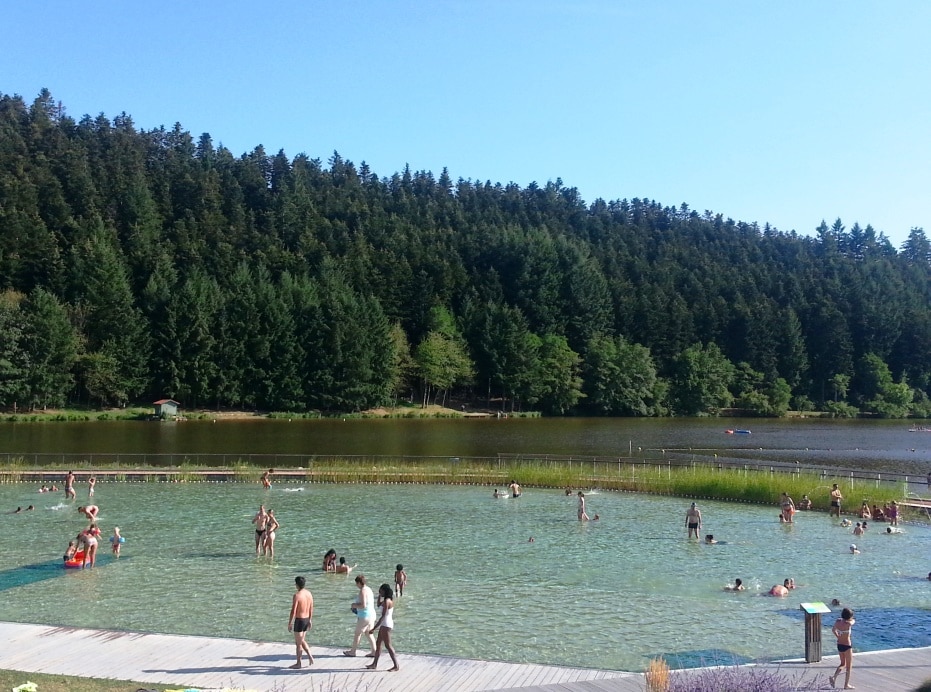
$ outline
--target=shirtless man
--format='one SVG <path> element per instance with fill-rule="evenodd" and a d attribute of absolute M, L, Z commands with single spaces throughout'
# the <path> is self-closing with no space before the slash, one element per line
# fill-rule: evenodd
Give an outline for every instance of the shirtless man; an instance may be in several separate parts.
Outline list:
<path fill-rule="evenodd" d="M 699 531 L 702 527 L 702 518 L 700 510 L 697 508 L 696 503 L 693 502 L 687 512 L 685 522 L 688 529 L 688 536 L 689 538 L 693 536 L 698 539 L 699 536 Z"/>
<path fill-rule="evenodd" d="M 578 510 L 577 512 L 579 521 L 583 521 L 590 520 L 586 512 L 585 503 L 585 497 L 583 492 L 579 490 L 578 494 Z"/>
<path fill-rule="evenodd" d="M 306 632 L 312 628 L 313 600 L 311 592 L 305 588 L 306 581 L 304 577 L 298 575 L 295 579 L 296 591 L 292 600 L 292 605 L 288 621 L 288 630 L 293 631 L 296 648 L 297 662 L 288 668 L 299 670 L 302 666 L 302 652 L 306 652 L 309 660 L 309 665 L 314 664 L 314 659 L 305 640 Z"/>
<path fill-rule="evenodd" d="M 509 486 L 508 486 L 513 498 L 518 498 L 521 494 L 521 489 L 520 485 L 515 481 L 517 480 L 512 480 Z"/>
<path fill-rule="evenodd" d="M 74 486 L 75 474 L 70 470 L 66 476 L 65 483 L 65 495 L 66 499 L 76 499 L 76 493 L 73 486 Z"/>
<path fill-rule="evenodd" d="M 265 531 L 268 519 L 268 515 L 264 506 L 265 505 L 261 505 L 259 510 L 253 518 L 251 523 L 255 525 L 255 550 L 256 556 L 259 556 L 260 547 L 264 546 Z"/>
<path fill-rule="evenodd" d="M 269 469 L 263 473 L 261 477 L 261 481 L 264 489 L 270 489 L 271 487 L 270 476 L 274 469 Z"/>
<path fill-rule="evenodd" d="M 843 498 L 842 494 L 838 487 L 838 483 L 834 483 L 830 495 L 831 499 L 830 504 L 829 516 L 835 516 L 840 517 L 840 513 L 841 501 Z"/>

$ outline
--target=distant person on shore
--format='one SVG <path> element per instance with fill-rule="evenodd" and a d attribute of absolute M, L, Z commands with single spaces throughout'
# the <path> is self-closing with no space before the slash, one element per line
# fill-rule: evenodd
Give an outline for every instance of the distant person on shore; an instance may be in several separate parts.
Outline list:
<path fill-rule="evenodd" d="M 859 511 L 859 515 L 861 519 L 872 519 L 872 513 L 868 504 L 865 500 L 861 506 Z"/>
<path fill-rule="evenodd" d="M 397 672 L 399 668 L 395 651 L 392 645 L 391 636 L 393 629 L 393 619 L 394 595 L 389 584 L 382 584 L 379 589 L 379 595 L 382 611 L 374 626 L 377 631 L 376 647 L 372 663 L 365 667 L 373 670 L 377 668 L 382 646 L 385 646 L 394 665 L 388 672 Z"/>
<path fill-rule="evenodd" d="M 850 682 L 852 662 L 852 628 L 855 623 L 854 612 L 848 608 L 844 608 L 832 627 L 832 632 L 837 640 L 837 648 L 840 660 L 834 674 L 829 677 L 829 682 L 833 689 L 835 682 L 842 670 L 846 670 L 844 689 L 854 689 Z"/>
<path fill-rule="evenodd" d="M 270 468 L 262 474 L 261 479 L 262 484 L 264 489 L 270 489 L 271 487 L 270 477 L 274 470 Z"/>
<path fill-rule="evenodd" d="M 96 478 L 92 476 L 88 480 L 88 497 L 93 499 L 94 495 L 96 482 Z"/>
<path fill-rule="evenodd" d="M 690 507 L 687 511 L 685 522 L 688 532 L 688 536 L 690 539 L 693 535 L 697 539 L 699 536 L 699 531 L 702 527 L 702 516 L 700 511 L 697 507 L 695 502 L 692 502 Z"/>
<path fill-rule="evenodd" d="M 512 479 L 512 480 L 508 487 L 511 493 L 511 498 L 519 498 L 521 495 L 521 487 L 516 481 Z"/>
<path fill-rule="evenodd" d="M 585 496 L 582 491 L 578 491 L 577 495 L 578 499 L 578 508 L 577 513 L 579 521 L 586 521 L 590 519 L 586 512 L 585 503 Z"/>
<path fill-rule="evenodd" d="M 346 558 L 341 556 L 335 569 L 336 574 L 349 574 L 358 565 L 356 564 L 349 566 L 346 562 Z"/>
<path fill-rule="evenodd" d="M 76 499 L 76 493 L 74 489 L 74 485 L 75 477 L 73 471 L 69 471 L 66 476 L 65 483 L 65 488 L 64 490 L 66 499 Z"/>
<path fill-rule="evenodd" d="M 120 555 L 121 545 L 125 539 L 121 535 L 120 528 L 115 525 L 113 534 L 110 538 L 111 546 L 113 555 L 118 558 Z"/>
<path fill-rule="evenodd" d="M 322 566 L 323 571 L 328 572 L 335 572 L 337 559 L 337 554 L 335 550 L 331 548 L 324 555 Z"/>
<path fill-rule="evenodd" d="M 262 551 L 262 555 L 266 555 L 271 558 L 274 558 L 274 546 L 276 535 L 276 531 L 281 527 L 274 514 L 274 510 L 268 509 L 267 514 L 266 524 Z"/>
<path fill-rule="evenodd" d="M 376 643 L 373 629 L 375 622 L 376 612 L 373 592 L 371 588 L 367 586 L 365 576 L 360 574 L 355 579 L 355 584 L 359 589 L 359 593 L 356 599 L 350 606 L 357 619 L 353 642 L 350 649 L 343 652 L 345 656 L 355 657 L 362 637 L 366 636 L 369 642 L 371 656 L 375 655 Z"/>
<path fill-rule="evenodd" d="M 312 628 L 313 600 L 311 592 L 305 588 L 306 581 L 303 576 L 296 576 L 295 580 L 296 592 L 293 597 L 288 622 L 288 630 L 293 631 L 296 648 L 296 663 L 288 668 L 299 670 L 302 666 L 302 656 L 305 651 L 311 665 L 315 662 L 306 640 L 306 632 Z"/>
<path fill-rule="evenodd" d="M 836 483 L 834 483 L 830 495 L 830 505 L 829 516 L 836 516 L 840 519 L 841 501 L 843 500 L 843 496 Z"/>
<path fill-rule="evenodd" d="M 260 549 L 264 544 L 264 538 L 268 515 L 265 507 L 263 503 L 253 518 L 251 523 L 255 526 L 255 550 L 256 556 L 259 556 Z"/>

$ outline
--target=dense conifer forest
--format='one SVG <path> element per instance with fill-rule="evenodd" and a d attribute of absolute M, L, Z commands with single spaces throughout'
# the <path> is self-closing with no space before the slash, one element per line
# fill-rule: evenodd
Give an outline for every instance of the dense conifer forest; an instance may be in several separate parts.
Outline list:
<path fill-rule="evenodd" d="M 900 249 L 869 226 L 821 223 L 812 237 L 645 199 L 588 202 L 560 180 L 520 187 L 407 169 L 385 178 L 334 153 L 328 161 L 255 149 L 238 156 L 204 134 L 195 138 L 180 126 L 141 131 L 128 115 L 71 118 L 45 89 L 31 104 L 15 94 L 0 96 L 0 407 L 112 406 L 170 396 L 188 407 L 225 407 L 289 411 L 357 411 L 402 400 L 441 403 L 453 395 L 489 406 L 564 414 L 636 416 L 714 414 L 730 406 L 757 415 L 782 415 L 789 409 L 886 416 L 928 415 L 931 386 L 931 245 L 922 229 L 913 229 Z"/>

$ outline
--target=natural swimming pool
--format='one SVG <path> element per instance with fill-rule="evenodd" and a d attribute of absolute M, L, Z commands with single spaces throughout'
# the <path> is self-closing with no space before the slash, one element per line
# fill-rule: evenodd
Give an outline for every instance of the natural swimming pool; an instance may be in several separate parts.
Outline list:
<path fill-rule="evenodd" d="M 673 667 L 762 658 L 798 657 L 804 655 L 801 602 L 839 600 L 857 611 L 855 650 L 931 645 L 931 613 L 928 609 L 931 528 L 908 525 L 903 535 L 884 535 L 884 525 L 873 525 L 866 536 L 856 538 L 822 513 L 799 513 L 795 526 L 779 525 L 776 508 L 700 501 L 706 532 L 725 542 L 711 547 L 685 539 L 685 499 L 596 492 L 588 496 L 588 511 L 602 520 L 581 525 L 576 519 L 576 499 L 558 491 L 528 489 L 519 500 L 494 500 L 488 487 L 338 485 L 276 486 L 266 493 L 255 483 L 105 483 L 96 490 L 105 537 L 119 524 L 126 539 L 121 560 L 113 562 L 105 539 L 97 569 L 65 572 L 60 557 L 68 540 L 84 525 L 75 508 L 86 501 L 86 487 L 80 487 L 76 505 L 62 503 L 62 494 L 42 495 L 31 484 L 0 486 L 0 508 L 36 505 L 36 512 L 1 516 L 0 547 L 7 563 L 0 571 L 0 619 L 48 624 L 290 641 L 286 626 L 294 575 L 305 574 L 317 605 L 310 642 L 341 647 L 350 643 L 354 621 L 348 607 L 356 593 L 350 577 L 321 573 L 322 554 L 332 546 L 376 585 L 391 581 L 396 562 L 403 563 L 411 581 L 396 610 L 397 651 L 641 671 L 652 656 L 665 655 Z M 261 502 L 275 509 L 281 525 L 274 561 L 254 558 L 251 518 Z M 788 576 L 801 586 L 784 600 L 760 595 Z M 749 592 L 729 593 L 721 588 L 738 576 Z M 849 555 L 850 542 L 860 545 L 861 555 Z M 825 628 L 826 653 L 830 653 L 830 632 Z"/>

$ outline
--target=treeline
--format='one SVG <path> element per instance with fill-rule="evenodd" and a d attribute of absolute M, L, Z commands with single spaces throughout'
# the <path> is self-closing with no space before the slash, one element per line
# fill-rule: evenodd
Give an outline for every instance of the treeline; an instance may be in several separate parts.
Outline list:
<path fill-rule="evenodd" d="M 407 170 L 384 178 L 335 154 L 326 164 L 303 155 L 267 154 L 261 146 L 238 158 L 205 134 L 196 139 L 180 127 L 137 130 L 129 116 L 72 119 L 45 89 L 30 105 L 19 97 L 0 94 L 0 407 L 41 408 L 71 404 L 116 405 L 171 396 L 190 408 L 208 406 L 292 410 L 354 411 L 405 399 L 440 402 L 451 393 L 509 408 L 533 408 L 552 414 L 640 415 L 703 414 L 734 406 L 763 416 L 819 408 L 844 416 L 863 411 L 885 416 L 928 415 L 931 386 L 931 242 L 916 228 L 898 251 L 870 226 L 823 224 L 811 238 L 643 199 L 586 202 L 562 181 L 520 187 Z"/>

